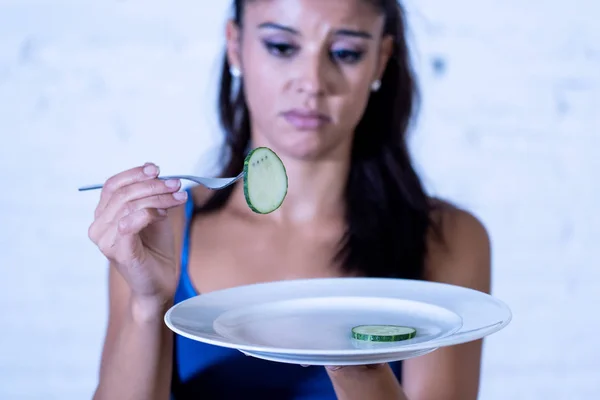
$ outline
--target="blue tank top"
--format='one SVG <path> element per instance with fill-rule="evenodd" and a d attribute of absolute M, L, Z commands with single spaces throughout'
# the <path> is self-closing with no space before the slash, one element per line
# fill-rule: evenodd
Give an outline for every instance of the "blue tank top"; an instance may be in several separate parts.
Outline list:
<path fill-rule="evenodd" d="M 247 356 L 237 350 L 220 347 L 191 340 L 175 334 L 174 345 L 172 389 L 172 400 L 205 399 L 238 399 L 253 398 L 260 399 L 275 398 L 279 400 L 333 400 L 337 398 L 330 380 L 324 367 L 318 366 L 304 367 L 297 365 L 273 362 Z M 189 197 L 185 207 L 185 219 L 180 278 L 174 301 L 177 303 L 198 295 L 191 282 L 188 272 L 188 257 L 190 242 L 190 227 L 194 213 L 194 205 L 190 189 L 187 189 Z M 390 364 L 399 381 L 401 376 L 401 362 Z"/>

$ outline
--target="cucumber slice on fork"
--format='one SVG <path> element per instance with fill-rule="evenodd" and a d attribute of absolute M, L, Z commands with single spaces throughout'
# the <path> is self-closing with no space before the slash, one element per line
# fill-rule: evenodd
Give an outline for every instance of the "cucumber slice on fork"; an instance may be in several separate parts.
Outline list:
<path fill-rule="evenodd" d="M 268 214 L 278 209 L 282 204 L 286 196 L 288 188 L 288 179 L 285 167 L 282 161 L 271 149 L 264 147 L 260 147 L 252 150 L 246 157 L 244 164 L 243 184 L 245 198 L 248 205 L 252 211 L 261 214 Z"/>

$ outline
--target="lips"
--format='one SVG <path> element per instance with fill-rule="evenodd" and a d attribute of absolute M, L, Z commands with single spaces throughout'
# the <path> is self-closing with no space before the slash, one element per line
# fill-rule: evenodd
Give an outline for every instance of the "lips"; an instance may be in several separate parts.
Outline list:
<path fill-rule="evenodd" d="M 326 115 L 315 111 L 309 110 L 294 109 L 283 113 L 282 115 L 286 120 L 289 123 L 297 129 L 302 130 L 312 130 L 320 128 L 327 124 L 331 122 L 331 119 Z"/>

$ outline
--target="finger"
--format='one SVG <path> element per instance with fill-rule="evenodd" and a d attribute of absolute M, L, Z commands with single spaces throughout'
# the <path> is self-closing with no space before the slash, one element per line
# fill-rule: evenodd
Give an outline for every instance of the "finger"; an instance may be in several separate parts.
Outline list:
<path fill-rule="evenodd" d="M 140 182 L 155 178 L 159 175 L 159 167 L 152 163 L 146 163 L 145 165 L 137 167 L 124 171 L 109 178 L 105 183 L 101 192 L 99 202 L 96 211 L 96 217 L 102 212 L 115 192 L 125 186 L 130 185 L 136 182 Z"/>
<path fill-rule="evenodd" d="M 169 234 L 168 211 L 162 208 L 142 208 L 122 218 L 118 219 L 116 223 L 106 224 L 95 222 L 96 228 L 96 237 L 94 241 L 103 254 L 110 259 L 119 263 L 126 263 L 133 262 L 140 257 L 144 247 L 140 241 L 139 232 L 145 229 L 156 229 L 158 234 L 165 233 Z"/>
<path fill-rule="evenodd" d="M 187 199 L 187 192 L 184 191 L 154 195 L 131 201 L 122 206 L 122 208 L 115 214 L 115 219 L 119 220 L 142 209 L 159 209 L 166 210 L 182 205 Z"/>
<path fill-rule="evenodd" d="M 142 230 L 148 233 L 148 237 L 152 237 L 154 250 L 161 254 L 172 251 L 174 246 L 171 227 L 167 218 L 169 213 L 164 209 L 143 208 L 135 212 L 120 220 L 114 229 L 118 232 L 119 250 L 116 254 L 116 258 L 123 264 L 131 263 L 135 264 L 143 261 L 143 257 L 145 245 L 139 234 Z"/>
<path fill-rule="evenodd" d="M 142 230 L 151 224 L 167 217 L 167 211 L 163 209 L 142 208 L 120 219 L 117 226 L 118 233 L 122 235 L 133 235 L 137 234 Z"/>
<path fill-rule="evenodd" d="M 95 221 L 89 226 L 88 231 L 88 237 L 94 244 L 98 245 L 100 239 L 102 234 L 100 225 L 101 225 L 97 220 L 93 220 Z"/>
<path fill-rule="evenodd" d="M 130 213 L 138 210 L 132 208 L 135 201 L 146 198 L 164 194 L 168 194 L 168 197 L 174 198 L 173 193 L 179 190 L 181 186 L 181 180 L 167 180 L 154 179 L 135 183 L 123 187 L 117 190 L 107 204 L 100 218 L 104 221 L 108 222 L 113 221 L 116 216 L 120 214 L 124 207 L 128 208 Z"/>

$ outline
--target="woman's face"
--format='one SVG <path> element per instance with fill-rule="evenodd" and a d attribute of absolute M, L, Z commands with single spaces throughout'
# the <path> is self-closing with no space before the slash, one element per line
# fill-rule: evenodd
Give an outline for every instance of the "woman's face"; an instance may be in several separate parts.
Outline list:
<path fill-rule="evenodd" d="M 246 2 L 241 31 L 232 23 L 227 26 L 229 63 L 242 72 L 247 104 L 250 112 L 254 146 L 268 146 L 282 156 L 306 159 L 346 157 L 350 150 L 355 127 L 361 118 L 371 94 L 371 83 L 381 77 L 392 48 L 391 38 L 382 39 L 384 17 L 366 0 L 251 0 Z"/>

